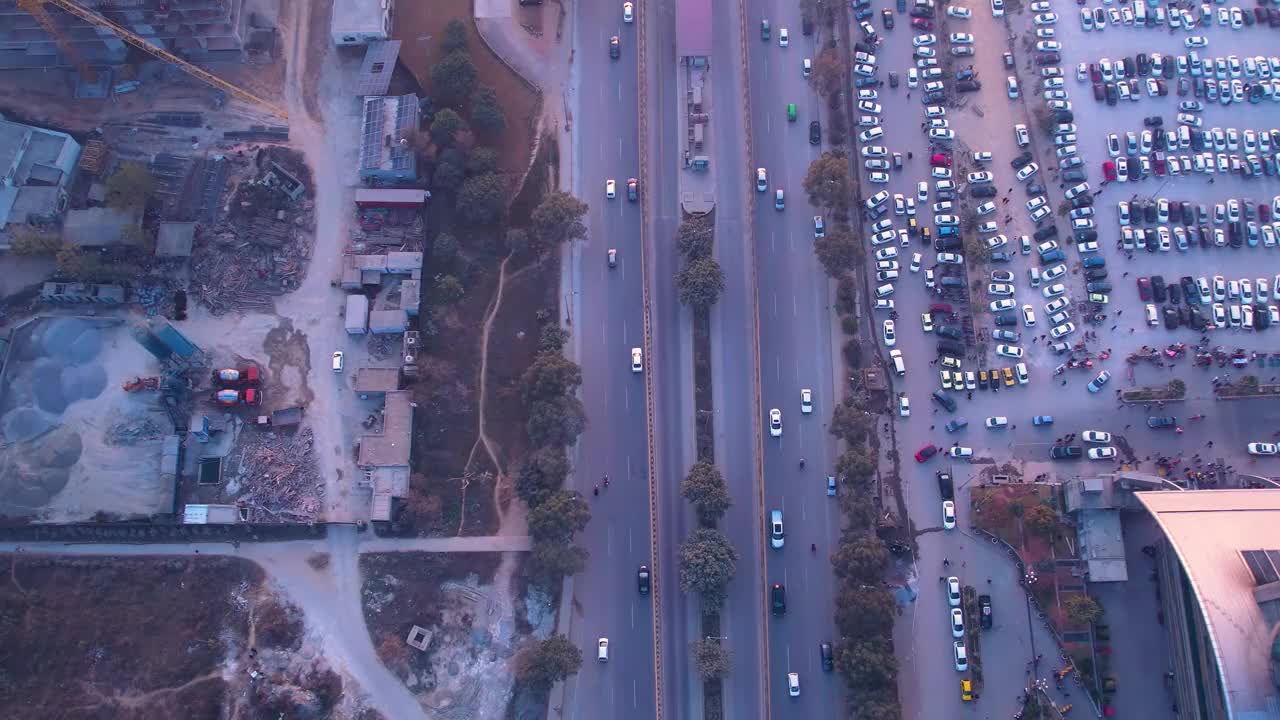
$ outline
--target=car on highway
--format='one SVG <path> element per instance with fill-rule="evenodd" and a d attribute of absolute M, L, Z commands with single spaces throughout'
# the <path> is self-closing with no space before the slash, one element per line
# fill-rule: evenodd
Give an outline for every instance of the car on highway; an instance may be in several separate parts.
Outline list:
<path fill-rule="evenodd" d="M 765 168 L 757 168 L 756 173 L 756 190 L 759 192 L 765 192 L 768 187 L 767 172 Z"/>
<path fill-rule="evenodd" d="M 769 411 L 769 432 L 772 437 L 782 437 L 782 415 L 780 409 L 774 408 Z"/>
<path fill-rule="evenodd" d="M 785 536 L 783 522 L 783 515 L 782 510 L 772 510 L 770 524 L 770 538 L 771 546 L 775 549 L 780 549 L 784 547 L 785 541 Z"/>
<path fill-rule="evenodd" d="M 645 565 L 640 565 L 637 571 L 637 588 L 639 593 L 644 594 L 649 594 L 651 585 L 650 569 Z"/>
<path fill-rule="evenodd" d="M 638 198 L 638 179 L 634 178 L 628 178 L 627 183 L 627 192 L 628 200 L 635 202 Z"/>
<path fill-rule="evenodd" d="M 612 199 L 616 198 L 616 181 L 613 179 L 608 179 L 606 182 L 606 196 L 608 199 Z"/>
<path fill-rule="evenodd" d="M 623 19 L 624 23 L 631 23 L 634 19 L 634 8 L 633 3 L 628 1 L 623 3 L 622 7 Z"/>
<path fill-rule="evenodd" d="M 597 658 L 599 662 L 607 662 L 609 658 L 609 639 L 606 637 L 600 637 L 597 642 Z"/>
<path fill-rule="evenodd" d="M 639 373 L 643 371 L 643 353 L 641 348 L 636 347 L 631 349 L 631 371 L 634 373 Z"/>
<path fill-rule="evenodd" d="M 778 41 L 780 47 L 785 48 L 789 46 L 789 33 L 787 28 L 780 28 L 779 33 Z"/>
<path fill-rule="evenodd" d="M 620 41 L 619 37 L 615 35 L 610 37 L 608 46 L 610 59 L 618 59 L 620 56 Z"/>
<path fill-rule="evenodd" d="M 788 695 L 791 697 L 798 697 L 800 693 L 799 675 L 795 672 L 789 672 L 787 675 Z"/>
<path fill-rule="evenodd" d="M 774 583 L 771 588 L 771 612 L 775 615 L 785 615 L 787 606 L 786 601 L 786 592 L 785 585 Z"/>

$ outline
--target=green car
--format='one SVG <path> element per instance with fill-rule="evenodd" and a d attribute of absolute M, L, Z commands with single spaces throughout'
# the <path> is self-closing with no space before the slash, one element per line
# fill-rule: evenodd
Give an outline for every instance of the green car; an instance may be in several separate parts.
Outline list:
<path fill-rule="evenodd" d="M 787 118 L 790 123 L 796 121 L 796 105 L 793 103 L 789 103 L 787 106 Z"/>
<path fill-rule="evenodd" d="M 761 39 L 764 41 L 769 41 L 771 36 L 769 22 L 766 18 L 761 21 Z"/>

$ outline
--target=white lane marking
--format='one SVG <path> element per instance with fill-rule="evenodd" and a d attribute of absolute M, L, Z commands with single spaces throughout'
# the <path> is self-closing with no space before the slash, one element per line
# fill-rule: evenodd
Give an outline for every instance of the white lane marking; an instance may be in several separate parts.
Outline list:
<path fill-rule="evenodd" d="M 776 291 L 772 296 L 773 314 L 774 318 L 776 318 L 778 314 L 778 301 Z"/>
<path fill-rule="evenodd" d="M 606 539 L 606 556 L 613 557 L 613 525 L 607 526 Z"/>
<path fill-rule="evenodd" d="M 633 708 L 638 708 L 638 694 L 637 681 L 633 679 Z"/>
<path fill-rule="evenodd" d="M 771 242 L 770 244 L 771 248 L 771 252 L 777 253 L 776 240 L 776 233 L 772 233 L 770 238 Z"/>
<path fill-rule="evenodd" d="M 624 344 L 628 343 L 628 327 L 626 321 L 624 320 L 622 325 L 623 337 Z"/>
<path fill-rule="evenodd" d="M 624 408 L 629 411 L 629 403 L 630 389 L 629 384 L 624 386 Z"/>
<path fill-rule="evenodd" d="M 626 459 L 626 470 L 628 482 L 632 480 L 632 474 L 631 457 L 628 455 Z"/>
<path fill-rule="evenodd" d="M 636 603 L 632 602 L 630 608 L 630 614 L 631 626 L 634 630 L 636 623 L 636 619 L 635 604 Z"/>
<path fill-rule="evenodd" d="M 624 148 L 623 139 L 619 136 L 619 160 L 623 159 L 624 155 L 623 156 Z"/>
<path fill-rule="evenodd" d="M 781 381 L 780 368 L 780 359 L 775 356 L 775 374 L 776 378 L 779 382 Z"/>
<path fill-rule="evenodd" d="M 771 115 L 766 115 L 766 134 L 771 134 Z"/>
<path fill-rule="evenodd" d="M 622 99 L 622 86 L 620 82 L 619 82 L 617 86 L 617 90 L 618 100 L 621 101 Z"/>
<path fill-rule="evenodd" d="M 792 296 L 793 313 L 793 317 L 798 317 L 798 303 L 794 294 Z"/>

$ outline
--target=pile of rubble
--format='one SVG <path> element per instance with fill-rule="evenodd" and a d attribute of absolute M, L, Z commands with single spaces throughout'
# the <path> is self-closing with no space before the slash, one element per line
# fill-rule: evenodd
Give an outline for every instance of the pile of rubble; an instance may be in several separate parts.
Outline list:
<path fill-rule="evenodd" d="M 203 232 L 192 253 L 191 263 L 193 288 L 214 315 L 219 315 L 232 310 L 272 311 L 275 297 L 294 290 L 300 285 L 313 250 L 314 202 L 306 197 L 305 189 L 292 178 L 285 182 L 282 167 L 269 157 L 260 156 L 259 161 L 251 167 L 255 173 L 239 181 L 228 204 L 229 212 L 215 225 Z"/>
<path fill-rule="evenodd" d="M 318 470 L 312 432 L 308 427 L 296 433 L 247 433 L 240 436 L 239 453 L 239 485 L 242 493 L 238 500 L 241 505 L 250 508 L 250 522 L 311 522 L 320 519 L 325 491 L 325 484 Z"/>
<path fill-rule="evenodd" d="M 157 422 L 147 417 L 125 417 L 118 422 L 108 427 L 105 433 L 105 443 L 111 446 L 125 446 L 134 445 L 140 442 L 154 440 L 161 438 L 165 431 Z"/>

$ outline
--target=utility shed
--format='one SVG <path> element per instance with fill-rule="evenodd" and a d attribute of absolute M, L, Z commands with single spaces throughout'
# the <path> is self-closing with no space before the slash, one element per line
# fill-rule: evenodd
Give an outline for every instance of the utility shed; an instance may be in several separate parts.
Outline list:
<path fill-rule="evenodd" d="M 158 232 L 155 253 L 156 257 L 190 257 L 193 245 L 196 224 L 192 222 L 160 222 Z"/>
<path fill-rule="evenodd" d="M 361 208 L 415 208 L 424 206 L 429 195 L 426 190 L 416 189 L 360 188 L 355 191 L 355 204 Z"/>
<path fill-rule="evenodd" d="M 334 0 L 331 12 L 331 39 L 336 46 L 351 46 L 364 45 L 389 39 L 394 4 L 394 0 Z"/>
<path fill-rule="evenodd" d="M 381 396 L 388 392 L 400 390 L 400 373 L 398 368 L 362 367 L 357 370 L 354 385 L 355 392 L 363 396 Z"/>
<path fill-rule="evenodd" d="M 142 245 L 143 235 L 141 231 L 139 214 L 133 210 L 120 210 L 104 207 L 71 210 L 65 216 L 62 232 L 64 242 L 83 248 L 94 248 Z"/>
<path fill-rule="evenodd" d="M 240 517 L 238 509 L 235 505 L 223 504 L 188 504 L 183 507 L 183 524 L 236 524 L 240 522 Z"/>
<path fill-rule="evenodd" d="M 368 332 L 369 316 L 369 301 L 366 296 L 358 294 L 347 295 L 345 314 L 345 328 L 347 333 L 351 335 L 360 335 Z"/>
<path fill-rule="evenodd" d="M 385 257 L 385 271 L 391 273 L 411 273 L 422 270 L 423 264 L 423 253 L 419 251 L 396 251 L 387 253 Z"/>
<path fill-rule="evenodd" d="M 369 313 L 369 329 L 374 334 L 396 334 L 405 332 L 408 328 L 409 324 L 408 314 L 403 310 L 376 310 Z"/>

